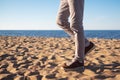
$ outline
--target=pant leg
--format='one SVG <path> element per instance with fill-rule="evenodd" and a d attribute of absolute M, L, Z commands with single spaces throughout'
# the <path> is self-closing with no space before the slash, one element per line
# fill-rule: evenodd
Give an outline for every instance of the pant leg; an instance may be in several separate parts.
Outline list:
<path fill-rule="evenodd" d="M 68 2 L 68 0 L 61 0 L 59 10 L 57 17 L 57 23 L 68 35 L 72 37 L 73 40 L 74 38 L 74 34 L 70 27 L 70 23 L 68 22 L 68 18 L 70 15 L 69 7 Z M 89 42 L 86 38 L 85 40 L 85 46 L 88 46 L 89 44 Z"/>
<path fill-rule="evenodd" d="M 77 58 L 81 58 L 79 59 L 84 60 L 84 56 L 85 46 L 85 39 L 84 35 L 83 22 L 83 18 L 84 4 L 84 0 L 68 0 L 69 7 L 70 13 L 70 27 L 73 32 L 74 32 L 75 46 L 76 50 L 75 51 L 75 57 Z"/>
<path fill-rule="evenodd" d="M 66 0 L 60 0 L 60 5 L 57 17 L 57 21 L 56 19 L 58 26 L 59 24 L 59 28 L 60 26 L 66 33 L 72 37 L 74 36 L 73 33 L 73 32 L 70 28 L 70 23 L 68 21 L 69 15 L 70 17 L 69 8 L 68 1 Z"/>

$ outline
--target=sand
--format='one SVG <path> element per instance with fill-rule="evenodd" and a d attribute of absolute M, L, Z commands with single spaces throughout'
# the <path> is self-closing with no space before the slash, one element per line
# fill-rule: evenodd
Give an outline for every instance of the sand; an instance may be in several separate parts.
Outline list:
<path fill-rule="evenodd" d="M 53 38 L 33 37 L 12 37 L 0 36 L 0 80 L 120 80 L 120 39 L 105 39 L 89 38 L 89 40 L 93 42 L 96 46 L 96 48 L 87 55 L 86 54 L 85 61 L 85 71 L 83 72 L 79 71 L 81 70 L 71 71 L 65 71 L 62 67 L 61 69 L 61 64 L 62 64 L 67 61 L 70 61 L 74 55 L 74 51 L 75 47 L 74 46 L 74 42 L 69 38 Z"/>

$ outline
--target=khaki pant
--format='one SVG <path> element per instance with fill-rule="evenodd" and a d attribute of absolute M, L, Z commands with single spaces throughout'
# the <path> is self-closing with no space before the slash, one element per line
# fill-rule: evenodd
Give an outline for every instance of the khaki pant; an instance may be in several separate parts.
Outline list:
<path fill-rule="evenodd" d="M 75 54 L 76 59 L 77 57 L 83 59 L 84 59 L 84 56 L 85 46 L 88 46 L 89 44 L 89 42 L 86 38 L 85 40 L 84 33 L 83 24 L 83 20 L 84 4 L 84 0 L 61 0 L 60 5 L 60 6 L 57 18 L 57 24 L 67 33 L 74 39 L 75 43 L 75 49 L 76 47 Z M 70 18 L 70 23 L 69 20 L 69 16 Z"/>

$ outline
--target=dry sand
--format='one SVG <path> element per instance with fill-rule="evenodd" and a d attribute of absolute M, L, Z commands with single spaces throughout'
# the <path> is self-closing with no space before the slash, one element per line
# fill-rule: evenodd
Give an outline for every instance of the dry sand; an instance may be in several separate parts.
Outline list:
<path fill-rule="evenodd" d="M 67 61 L 71 60 L 74 55 L 74 42 L 69 38 L 52 38 L 32 37 L 9 37 L 1 36 L 0 39 L 0 80 L 120 80 L 120 39 L 104 39 L 90 38 L 89 40 L 96 44 L 96 48 L 85 57 L 85 70 L 83 73 L 79 70 L 73 71 L 65 71 L 65 70 L 61 68 L 61 64 Z"/>

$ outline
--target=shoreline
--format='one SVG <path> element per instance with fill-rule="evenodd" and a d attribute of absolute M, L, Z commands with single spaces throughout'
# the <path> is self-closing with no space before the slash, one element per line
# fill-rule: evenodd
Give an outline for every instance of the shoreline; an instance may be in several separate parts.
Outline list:
<path fill-rule="evenodd" d="M 47 37 L 39 36 L 10 36 L 0 35 L 0 39 L 2 37 L 13 37 L 13 38 L 17 37 L 22 38 L 60 38 L 58 39 L 63 38 L 67 38 L 71 39 L 70 36 L 60 37 L 49 37 L 45 36 Z M 120 40 L 120 38 L 105 38 L 93 37 L 85 37 L 88 39 L 102 39 L 115 40 Z"/>
<path fill-rule="evenodd" d="M 0 36 L 0 79 L 22 80 L 26 78 L 30 80 L 51 80 L 49 79 L 56 80 L 74 80 L 78 79 L 83 80 L 88 80 L 93 79 L 98 80 L 102 79 L 111 80 L 119 80 L 120 78 L 120 59 L 119 61 L 120 56 L 119 51 L 120 53 L 120 39 L 112 39 L 92 38 L 87 38 L 91 41 L 96 44 L 96 48 L 88 54 L 85 58 L 85 71 L 82 73 L 78 71 L 70 71 L 66 72 L 65 70 L 61 69 L 61 64 L 67 61 L 70 61 L 74 55 L 74 51 L 75 47 L 74 46 L 74 42 L 69 38 L 57 38 L 53 37 L 49 38 L 43 37 L 27 37 L 23 36 L 19 37 L 13 36 Z"/>
<path fill-rule="evenodd" d="M 6 36 L 19 36 L 17 37 L 22 36 L 29 36 L 34 37 L 35 36 L 40 37 L 40 36 L 49 38 L 52 37 L 57 37 L 55 38 L 59 37 L 60 38 L 65 37 L 69 37 L 69 35 L 68 35 L 62 30 L 36 30 L 38 31 L 34 30 L 13 30 L 15 31 L 7 30 L 8 31 L 5 30 L 1 31 L 0 29 L 0 35 L 3 36 L 1 35 Z M 104 38 L 111 39 L 115 38 L 116 39 L 120 39 L 120 30 L 85 30 L 84 32 L 86 37 L 89 38 Z"/>

